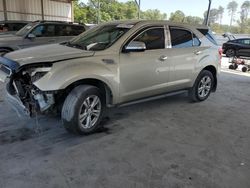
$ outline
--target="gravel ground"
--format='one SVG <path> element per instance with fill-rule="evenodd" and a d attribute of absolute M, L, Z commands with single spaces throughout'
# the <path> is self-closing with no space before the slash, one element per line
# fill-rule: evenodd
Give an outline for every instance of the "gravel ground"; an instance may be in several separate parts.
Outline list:
<path fill-rule="evenodd" d="M 80 137 L 68 134 L 63 128 L 58 117 L 40 117 L 36 119 L 27 119 L 19 118 L 8 106 L 4 100 L 2 92 L 2 85 L 0 85 L 0 187 L 17 188 L 62 187 L 111 188 L 164 188 L 194 187 L 219 188 L 250 188 L 250 115 L 250 76 L 222 72 L 219 82 L 218 91 L 210 96 L 207 101 L 200 103 L 189 103 L 185 94 L 117 109 L 111 109 L 103 122 L 105 128 L 98 133 L 84 137 Z"/>

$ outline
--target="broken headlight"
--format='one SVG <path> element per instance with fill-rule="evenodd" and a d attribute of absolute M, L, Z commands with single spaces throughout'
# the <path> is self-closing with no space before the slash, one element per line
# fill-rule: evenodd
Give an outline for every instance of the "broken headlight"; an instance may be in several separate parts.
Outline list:
<path fill-rule="evenodd" d="M 42 67 L 40 68 L 35 68 L 30 71 L 30 75 L 32 83 L 33 82 L 35 82 L 41 78 L 45 75 L 50 71 L 52 67 Z"/>

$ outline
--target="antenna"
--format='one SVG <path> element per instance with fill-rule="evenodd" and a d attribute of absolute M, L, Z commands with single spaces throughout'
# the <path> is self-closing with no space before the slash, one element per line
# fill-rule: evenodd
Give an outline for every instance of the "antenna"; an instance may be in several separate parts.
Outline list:
<path fill-rule="evenodd" d="M 205 23 L 208 27 L 209 23 L 210 12 L 212 0 L 209 0 L 208 10 L 207 11 L 207 15 L 205 21 Z"/>

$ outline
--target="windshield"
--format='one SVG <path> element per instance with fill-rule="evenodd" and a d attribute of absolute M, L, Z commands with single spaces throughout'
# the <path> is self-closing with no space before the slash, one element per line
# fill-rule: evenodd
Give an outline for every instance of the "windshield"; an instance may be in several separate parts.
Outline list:
<path fill-rule="evenodd" d="M 27 34 L 33 27 L 35 25 L 36 25 L 35 21 L 34 23 L 30 23 L 25 26 L 16 33 L 17 36 L 23 36 Z"/>
<path fill-rule="evenodd" d="M 100 51 L 105 49 L 111 46 L 112 45 L 122 36 L 129 30 L 134 26 L 132 25 L 120 24 L 116 24 L 114 25 L 107 25 L 101 26 L 91 29 L 87 32 L 80 35 L 69 42 L 67 44 L 68 46 L 80 48 L 84 50 L 95 51 Z"/>

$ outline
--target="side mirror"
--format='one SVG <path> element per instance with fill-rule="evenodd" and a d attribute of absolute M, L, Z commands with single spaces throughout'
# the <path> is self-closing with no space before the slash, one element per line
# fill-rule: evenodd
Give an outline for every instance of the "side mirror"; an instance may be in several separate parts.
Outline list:
<path fill-rule="evenodd" d="M 31 33 L 29 34 L 28 34 L 27 38 L 32 40 L 36 38 L 37 37 L 33 34 Z"/>
<path fill-rule="evenodd" d="M 137 41 L 133 41 L 131 42 L 126 46 L 124 50 L 126 51 L 124 52 L 142 52 L 146 50 L 146 44 L 143 42 Z"/>

